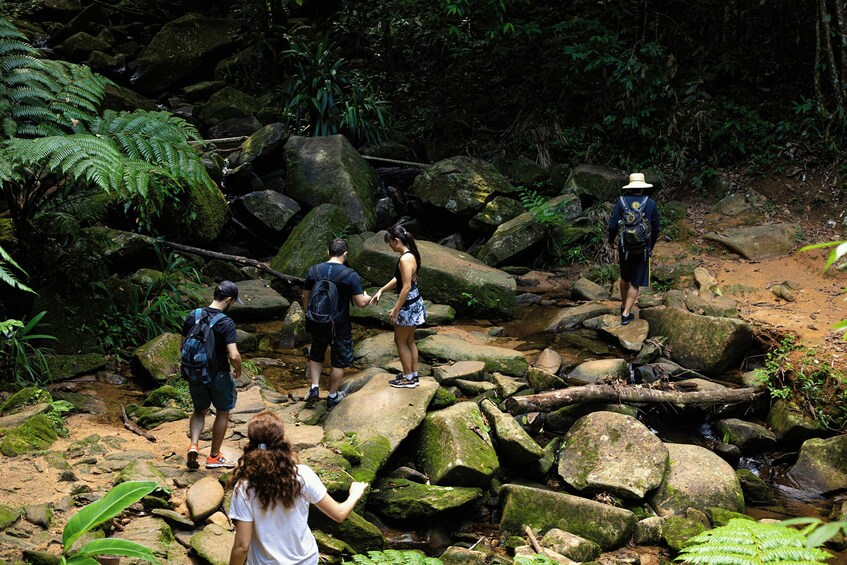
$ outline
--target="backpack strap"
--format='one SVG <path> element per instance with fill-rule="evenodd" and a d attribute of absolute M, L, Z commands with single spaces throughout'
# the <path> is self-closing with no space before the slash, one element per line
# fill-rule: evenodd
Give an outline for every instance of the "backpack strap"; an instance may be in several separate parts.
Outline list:
<path fill-rule="evenodd" d="M 194 311 L 194 323 L 195 325 L 200 323 L 202 317 L 203 309 L 199 308 Z"/>
<path fill-rule="evenodd" d="M 224 313 L 221 312 L 212 317 L 212 318 L 209 323 L 209 327 L 211 328 L 214 324 L 226 316 Z"/>
<path fill-rule="evenodd" d="M 645 196 L 641 204 L 642 213 L 645 208 L 649 198 L 648 196 Z"/>
<path fill-rule="evenodd" d="M 352 269 L 350 268 L 345 266 L 330 279 L 333 284 L 337 284 L 343 277 L 345 275 Z"/>

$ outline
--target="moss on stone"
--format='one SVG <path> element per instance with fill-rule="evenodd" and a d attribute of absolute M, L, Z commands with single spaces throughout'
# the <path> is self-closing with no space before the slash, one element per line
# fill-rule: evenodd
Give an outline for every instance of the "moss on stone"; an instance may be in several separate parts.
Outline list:
<path fill-rule="evenodd" d="M 388 459 L 392 451 L 390 441 L 386 438 L 382 436 L 376 436 L 362 443 L 358 446 L 358 450 L 362 453 L 361 463 L 351 469 L 350 473 L 356 481 L 360 481 L 370 483 L 374 480 L 378 472 Z"/>
<path fill-rule="evenodd" d="M 148 393 L 144 401 L 143 406 L 148 407 L 165 407 L 169 405 L 171 400 L 178 400 L 180 396 L 179 392 L 172 386 L 168 385 L 163 386 L 155 389 Z"/>
<path fill-rule="evenodd" d="M 479 499 L 482 495 L 482 490 L 478 488 L 458 487 L 443 487 L 422 484 L 399 478 L 390 478 L 382 480 L 375 485 L 375 489 L 369 498 L 369 503 L 375 503 L 375 508 L 380 514 L 396 519 L 430 518 L 447 511 L 455 510 Z"/>
<path fill-rule="evenodd" d="M 439 410 L 454 405 L 457 398 L 452 394 L 446 388 L 439 386 L 427 409 L 429 411 Z"/>
<path fill-rule="evenodd" d="M 0 530 L 4 530 L 16 522 L 19 518 L 21 514 L 20 511 L 14 509 L 6 505 L 0 504 Z"/>
<path fill-rule="evenodd" d="M 0 453 L 8 457 L 14 457 L 23 453 L 46 449 L 56 440 L 58 436 L 54 420 L 45 414 L 38 414 L 28 419 L 22 424 L 8 432 L 6 436 L 0 442 Z"/>
<path fill-rule="evenodd" d="M 344 522 L 340 523 L 335 522 L 319 512 L 311 512 L 309 518 L 309 523 L 313 528 L 318 529 L 336 538 L 345 542 L 358 552 L 382 549 L 385 545 L 385 540 L 380 530 L 373 524 L 369 522 L 353 510 Z"/>
<path fill-rule="evenodd" d="M 709 507 L 705 509 L 705 511 L 711 523 L 712 527 L 719 527 L 727 525 L 731 519 L 738 519 L 753 520 L 755 519 L 744 514 L 716 507 Z"/>
<path fill-rule="evenodd" d="M 14 411 L 24 406 L 32 405 L 42 403 L 48 403 L 52 402 L 52 398 L 49 392 L 37 387 L 26 387 L 16 392 L 0 405 L 0 412 L 9 412 Z"/>
<path fill-rule="evenodd" d="M 670 516 L 664 522 L 662 528 L 662 537 L 668 547 L 677 552 L 678 552 L 688 545 L 689 540 L 699 534 L 705 531 L 706 527 L 698 521 L 676 516 Z"/>

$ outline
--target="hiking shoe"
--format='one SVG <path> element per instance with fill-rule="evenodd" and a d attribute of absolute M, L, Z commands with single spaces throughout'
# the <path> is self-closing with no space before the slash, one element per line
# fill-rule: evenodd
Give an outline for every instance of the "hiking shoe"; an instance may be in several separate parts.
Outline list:
<path fill-rule="evenodd" d="M 631 314 L 621 316 L 621 325 L 627 325 L 635 319 L 635 315 L 633 313 L 629 313 Z"/>
<path fill-rule="evenodd" d="M 187 454 L 186 465 L 188 469 L 195 470 L 199 468 L 199 460 L 198 462 L 199 452 L 197 444 L 191 444 Z"/>
<path fill-rule="evenodd" d="M 346 397 L 346 393 L 343 391 L 338 391 L 335 396 L 328 396 L 326 401 L 327 403 L 327 408 L 332 408 L 338 404 Z"/>
<path fill-rule="evenodd" d="M 390 386 L 397 388 L 415 388 L 419 384 L 413 379 L 407 379 L 401 375 L 394 379 L 389 382 Z"/>
<path fill-rule="evenodd" d="M 308 403 L 318 401 L 320 396 L 318 387 L 310 387 L 310 388 L 304 400 Z"/>
<path fill-rule="evenodd" d="M 236 467 L 236 462 L 229 460 L 219 453 L 216 457 L 209 456 L 206 460 L 206 469 L 221 468 L 232 468 Z"/>

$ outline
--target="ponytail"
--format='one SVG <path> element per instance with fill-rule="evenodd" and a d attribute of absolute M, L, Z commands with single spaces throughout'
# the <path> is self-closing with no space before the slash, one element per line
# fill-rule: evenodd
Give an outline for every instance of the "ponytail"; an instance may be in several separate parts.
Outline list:
<path fill-rule="evenodd" d="M 388 243 L 394 239 L 400 240 L 409 250 L 413 255 L 416 261 L 416 274 L 419 270 L 421 265 L 421 257 L 414 238 L 412 234 L 404 229 L 402 225 L 398 224 L 389 228 L 388 229 L 385 238 L 386 243 Z"/>

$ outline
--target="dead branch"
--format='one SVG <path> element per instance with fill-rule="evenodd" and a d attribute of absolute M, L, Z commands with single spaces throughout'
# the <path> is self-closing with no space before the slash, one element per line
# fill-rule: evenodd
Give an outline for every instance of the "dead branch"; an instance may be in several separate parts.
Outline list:
<path fill-rule="evenodd" d="M 128 430 L 152 442 L 156 442 L 157 438 L 151 434 L 143 430 L 133 422 L 128 416 L 125 409 L 125 405 L 121 405 L 121 414 L 124 426 Z"/>
<path fill-rule="evenodd" d="M 548 412 L 567 405 L 592 402 L 651 403 L 665 403 L 679 406 L 690 405 L 705 407 L 714 405 L 752 402 L 764 393 L 764 389 L 757 387 L 734 389 L 706 390 L 692 392 L 668 391 L 642 387 L 602 384 L 604 385 L 587 385 L 550 391 L 532 395 L 508 398 L 505 402 L 506 410 L 513 414 L 533 412 Z"/>

